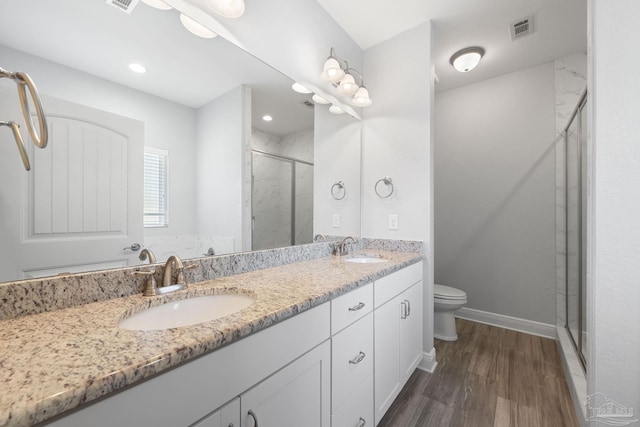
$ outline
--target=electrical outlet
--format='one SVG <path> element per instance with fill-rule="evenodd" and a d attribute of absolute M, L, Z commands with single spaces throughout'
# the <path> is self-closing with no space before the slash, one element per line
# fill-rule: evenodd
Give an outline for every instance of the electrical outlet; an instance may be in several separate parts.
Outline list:
<path fill-rule="evenodd" d="M 388 217 L 388 228 L 391 230 L 398 230 L 398 215 L 396 214 L 390 214 Z"/>
<path fill-rule="evenodd" d="M 339 228 L 340 226 L 340 215 L 338 214 L 333 214 L 332 220 L 332 224 L 333 228 Z"/>

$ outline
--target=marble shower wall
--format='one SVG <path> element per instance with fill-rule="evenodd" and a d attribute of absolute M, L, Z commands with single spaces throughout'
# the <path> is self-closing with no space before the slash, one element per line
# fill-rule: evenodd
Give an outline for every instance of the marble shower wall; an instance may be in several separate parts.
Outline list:
<path fill-rule="evenodd" d="M 311 243 L 313 236 L 313 166 L 303 163 L 277 159 L 259 154 L 253 154 L 253 178 L 252 211 L 253 219 L 253 249 L 265 249 L 290 245 L 293 231 L 295 244 Z M 279 136 L 252 129 L 251 148 L 277 155 L 313 163 L 313 129 L 303 131 L 284 136 Z M 291 204 L 292 196 L 295 207 L 295 231 L 291 226 Z M 291 178 L 295 178 L 295 193 L 292 194 Z"/>
<path fill-rule="evenodd" d="M 557 137 L 561 137 L 578 102 L 586 86 L 587 60 L 586 53 L 578 53 L 554 60 L 555 78 L 555 99 L 556 133 Z M 566 216 L 565 185 L 565 143 L 556 144 L 556 273 L 557 287 L 556 310 L 556 325 L 562 327 L 566 325 L 566 290 L 565 286 L 566 276 L 566 228 L 565 224 Z"/>

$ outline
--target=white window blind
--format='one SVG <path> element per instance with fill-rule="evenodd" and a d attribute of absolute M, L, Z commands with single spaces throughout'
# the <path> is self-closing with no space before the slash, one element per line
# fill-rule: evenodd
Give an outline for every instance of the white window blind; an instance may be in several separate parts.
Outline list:
<path fill-rule="evenodd" d="M 151 147 L 145 147 L 144 158 L 144 227 L 164 227 L 168 225 L 168 197 L 167 193 L 168 171 L 168 151 Z"/>

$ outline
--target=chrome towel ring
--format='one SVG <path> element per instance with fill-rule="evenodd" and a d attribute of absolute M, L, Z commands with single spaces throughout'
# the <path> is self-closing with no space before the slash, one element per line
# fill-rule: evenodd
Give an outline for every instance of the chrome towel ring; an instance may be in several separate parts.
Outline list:
<path fill-rule="evenodd" d="M 375 193 L 381 198 L 387 198 L 391 196 L 393 194 L 394 188 L 392 181 L 392 178 L 385 176 L 377 181 L 374 187 Z M 384 185 L 391 188 L 388 190 L 388 194 L 384 195 L 380 192 L 379 187 L 380 182 L 386 184 Z"/>
<path fill-rule="evenodd" d="M 48 130 L 46 118 L 40 97 L 34 82 L 28 74 L 21 72 L 10 72 L 0 68 L 0 78 L 8 78 L 12 80 L 16 83 L 22 112 L 28 131 L 35 145 L 39 148 L 46 148 L 48 141 Z M 30 170 L 30 165 L 22 136 L 21 136 L 18 124 L 12 121 L 1 121 L 0 126 L 6 126 L 11 128 L 26 170 Z M 28 89 L 38 122 L 38 132 L 31 116 L 27 94 Z"/>
<path fill-rule="evenodd" d="M 332 197 L 336 200 L 343 200 L 346 195 L 346 190 L 345 185 L 343 181 L 337 181 L 331 188 L 331 193 Z M 341 198 L 340 196 L 341 193 Z"/>

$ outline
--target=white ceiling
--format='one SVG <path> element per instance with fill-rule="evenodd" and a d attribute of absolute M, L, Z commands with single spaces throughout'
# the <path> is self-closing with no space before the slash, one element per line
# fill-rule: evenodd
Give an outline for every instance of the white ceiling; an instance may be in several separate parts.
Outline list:
<path fill-rule="evenodd" d="M 180 24 L 176 10 L 162 11 L 150 7 L 140 2 L 130 16 L 101 0 L 21 0 L 17 1 L 0 1 L 0 44 L 35 55 L 102 78 L 194 108 L 199 107 L 242 84 L 250 85 L 253 95 L 252 110 L 254 127 L 276 134 L 285 134 L 313 126 L 313 112 L 302 102 L 309 97 L 291 91 L 292 80 L 220 37 L 204 40 L 191 34 Z M 149 70 L 143 75 L 137 75 L 128 70 L 128 62 L 141 62 Z M 267 124 L 260 119 L 265 114 L 271 114 L 275 119 Z M 8 67 L 0 57 L 0 67 Z"/>
<path fill-rule="evenodd" d="M 483 80 L 520 69 L 547 62 L 565 55 L 578 52 L 586 52 L 586 33 L 587 13 L 585 0 L 396 0 L 392 1 L 374 0 L 317 0 L 345 30 L 361 48 L 367 49 L 431 19 L 434 27 L 433 60 L 439 82 L 436 86 L 436 91 L 442 91 Z M 458 73 L 449 63 L 450 56 L 458 50 L 471 46 L 481 46 L 487 51 L 478 68 L 468 73 Z M 534 15 L 535 33 L 512 43 L 509 31 L 510 23 L 530 14 Z"/>

